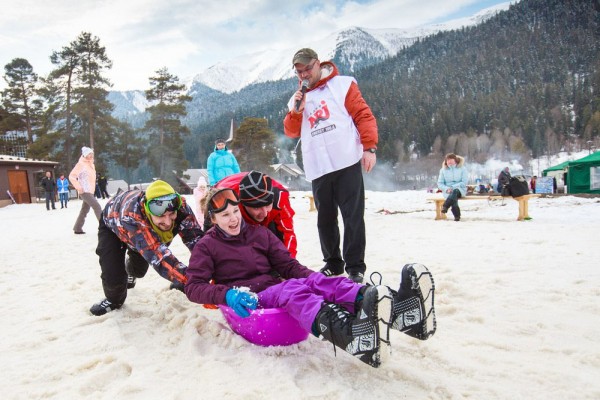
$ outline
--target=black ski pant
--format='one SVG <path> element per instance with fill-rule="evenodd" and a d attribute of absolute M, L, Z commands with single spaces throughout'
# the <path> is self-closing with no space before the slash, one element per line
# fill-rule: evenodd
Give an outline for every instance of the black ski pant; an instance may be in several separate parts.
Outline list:
<path fill-rule="evenodd" d="M 453 214 L 455 218 L 460 218 L 461 214 L 460 209 L 458 205 L 458 199 L 462 197 L 459 189 L 453 189 L 452 193 L 447 197 L 443 205 L 443 208 L 447 209 L 451 209 L 452 213 Z"/>
<path fill-rule="evenodd" d="M 50 210 L 50 202 L 52 206 L 52 209 L 55 209 L 55 203 L 54 196 L 54 192 L 45 192 L 45 198 L 46 206 L 47 210 Z"/>
<path fill-rule="evenodd" d="M 101 276 L 104 293 L 107 299 L 113 303 L 119 305 L 123 304 L 127 296 L 127 276 L 131 275 L 137 278 L 142 278 L 147 272 L 149 265 L 147 261 L 137 252 L 128 247 L 119 237 L 106 226 L 102 217 L 99 222 L 98 239 L 98 243 L 96 253 L 99 257 L 99 262 L 101 269 Z"/>
<path fill-rule="evenodd" d="M 365 198 L 363 177 L 360 162 L 343 169 L 329 173 L 312 181 L 312 190 L 317 211 L 317 223 L 322 253 L 325 261 L 330 268 L 337 272 L 341 273 L 345 263 L 347 272 L 365 272 L 366 268 L 364 261 L 366 242 L 365 224 L 364 220 Z M 343 252 L 343 259 L 340 250 L 340 232 L 338 224 L 338 208 L 341 213 L 344 227 Z"/>

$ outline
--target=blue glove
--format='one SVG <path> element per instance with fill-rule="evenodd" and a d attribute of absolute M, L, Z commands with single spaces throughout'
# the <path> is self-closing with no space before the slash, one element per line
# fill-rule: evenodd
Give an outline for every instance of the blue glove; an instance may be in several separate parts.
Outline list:
<path fill-rule="evenodd" d="M 252 310 L 256 309 L 257 305 L 257 298 L 250 293 L 241 291 L 236 289 L 229 289 L 226 293 L 226 299 L 227 305 L 235 311 L 238 316 L 245 318 L 249 316 L 250 314 L 248 310 Z"/>

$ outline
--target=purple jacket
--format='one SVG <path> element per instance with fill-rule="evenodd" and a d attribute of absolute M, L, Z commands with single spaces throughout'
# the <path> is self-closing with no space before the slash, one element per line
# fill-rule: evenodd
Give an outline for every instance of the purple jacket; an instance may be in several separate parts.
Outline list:
<path fill-rule="evenodd" d="M 194 247 L 186 273 L 187 281 L 185 288 L 185 292 L 189 300 L 201 304 L 226 304 L 225 298 L 227 290 L 234 287 L 249 287 L 252 292 L 258 293 L 271 286 L 281 283 L 281 279 L 272 276 L 271 271 L 276 270 L 283 279 L 298 278 L 305 278 L 315 272 L 300 264 L 296 259 L 291 257 L 289 252 L 282 242 L 268 229 L 259 225 L 252 225 L 242 222 L 241 233 L 233 237 L 227 235 L 216 226 L 207 231 L 203 238 Z M 214 279 L 214 284 L 209 283 Z"/>

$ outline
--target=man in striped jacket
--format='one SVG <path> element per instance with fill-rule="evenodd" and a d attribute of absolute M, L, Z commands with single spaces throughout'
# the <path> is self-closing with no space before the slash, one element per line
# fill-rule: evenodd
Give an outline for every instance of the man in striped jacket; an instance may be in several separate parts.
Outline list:
<path fill-rule="evenodd" d="M 203 232 L 195 217 L 193 212 L 184 199 L 167 183 L 158 179 L 150 185 L 146 191 L 134 190 L 124 192 L 113 197 L 103 210 L 99 225 L 97 252 L 102 272 L 101 276 L 105 299 L 93 305 L 89 311 L 94 315 L 99 316 L 121 307 L 127 296 L 127 290 L 135 287 L 136 279 L 144 276 L 150 264 L 164 278 L 172 282 L 171 288 L 182 290 L 186 280 L 185 272 L 187 267 L 172 254 L 169 247 L 175 235 L 179 235 L 186 246 L 191 251 L 198 240 L 202 238 Z"/>

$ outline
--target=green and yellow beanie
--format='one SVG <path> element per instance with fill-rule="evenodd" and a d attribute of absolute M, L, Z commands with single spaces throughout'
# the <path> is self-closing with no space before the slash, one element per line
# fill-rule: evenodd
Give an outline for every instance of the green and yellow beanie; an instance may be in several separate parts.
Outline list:
<path fill-rule="evenodd" d="M 161 180 L 156 180 L 147 187 L 146 192 L 146 199 L 151 200 L 163 196 L 176 193 L 172 186 L 166 182 Z"/>

